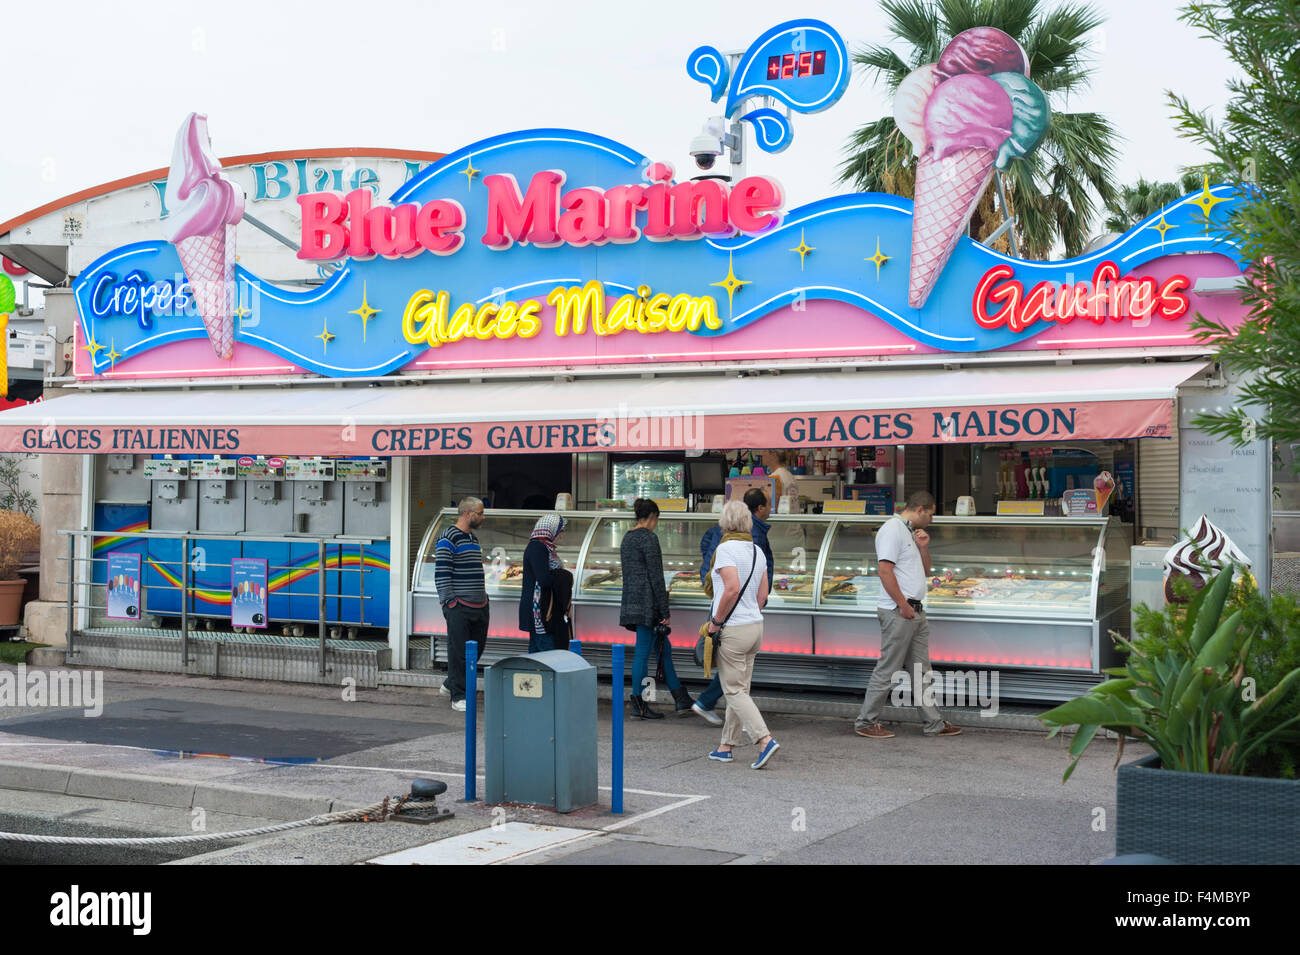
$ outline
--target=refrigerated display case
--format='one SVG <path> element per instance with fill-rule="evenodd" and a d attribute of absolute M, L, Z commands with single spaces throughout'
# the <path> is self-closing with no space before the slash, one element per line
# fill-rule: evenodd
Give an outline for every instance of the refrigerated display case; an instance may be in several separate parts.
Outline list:
<path fill-rule="evenodd" d="M 936 666 L 995 667 L 1003 672 L 1003 693 L 1011 685 L 1024 698 L 1063 699 L 1093 682 L 1110 660 L 1108 630 L 1128 630 L 1128 567 L 1131 527 L 1107 518 L 937 518 L 929 527 L 932 567 L 927 596 L 931 657 Z M 879 656 L 879 627 L 875 609 L 882 592 L 874 551 L 874 536 L 886 516 L 774 515 L 769 520 L 774 569 L 757 680 L 768 683 L 862 687 L 860 666 Z M 574 632 L 585 644 L 631 643 L 633 635 L 618 625 L 622 584 L 619 545 L 636 520 L 628 511 L 564 512 L 569 523 L 557 553 L 575 575 Z M 672 615 L 672 645 L 686 655 L 708 605 L 700 580 L 700 541 L 717 514 L 662 514 L 657 527 Z M 490 636 L 526 639 L 516 628 L 523 551 L 539 512 L 491 512 L 477 532 L 483 552 L 491 613 Z M 413 636 L 445 634 L 433 580 L 433 544 L 457 515 L 447 509 L 426 532 L 413 574 Z"/>

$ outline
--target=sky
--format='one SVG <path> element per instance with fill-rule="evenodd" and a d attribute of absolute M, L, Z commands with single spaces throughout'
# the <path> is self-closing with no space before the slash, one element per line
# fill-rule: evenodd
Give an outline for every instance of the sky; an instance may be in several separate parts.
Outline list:
<path fill-rule="evenodd" d="M 500 132 L 545 126 L 577 128 L 609 137 L 676 166 L 682 179 L 694 173 L 686 145 L 717 108 L 683 69 L 688 52 L 705 42 L 725 51 L 744 48 L 768 27 L 797 15 L 824 19 L 841 32 L 851 50 L 887 39 L 885 16 L 875 2 L 711 4 L 662 0 L 652 5 L 607 2 L 453 3 L 394 0 L 287 2 L 45 2 L 6 6 L 3 32 L 24 41 L 6 43 L 10 132 L 0 156 L 0 222 L 80 189 L 169 164 L 175 130 L 189 111 L 206 112 L 217 155 L 362 146 L 447 152 Z M 1108 22 L 1095 33 L 1092 88 L 1057 107 L 1104 112 L 1123 138 L 1116 181 L 1175 178 L 1180 168 L 1206 160 L 1204 152 L 1178 137 L 1164 96 L 1171 88 L 1217 114 L 1226 100 L 1225 84 L 1235 71 L 1220 49 L 1177 19 L 1179 4 L 1170 0 L 1098 0 Z M 785 187 L 788 208 L 850 189 L 836 180 L 845 141 L 854 127 L 891 111 L 887 93 L 858 71 L 841 102 L 821 114 L 795 116 L 793 144 L 778 157 L 751 150 L 748 172 L 774 175 Z"/>

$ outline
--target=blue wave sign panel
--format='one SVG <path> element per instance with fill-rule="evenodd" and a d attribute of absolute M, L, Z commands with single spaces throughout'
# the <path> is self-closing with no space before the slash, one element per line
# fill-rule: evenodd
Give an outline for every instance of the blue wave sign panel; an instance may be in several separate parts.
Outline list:
<path fill-rule="evenodd" d="M 1065 261 L 1035 262 L 1007 256 L 962 235 L 923 307 L 909 306 L 908 253 L 912 239 L 913 201 L 883 194 L 848 194 L 786 210 L 777 183 L 760 175 L 732 184 L 675 181 L 671 168 L 613 140 L 574 130 L 536 129 L 496 136 L 459 149 L 424 170 L 364 217 L 352 196 L 321 192 L 304 197 L 304 253 L 313 242 L 338 269 L 318 288 L 288 291 L 236 264 L 233 273 L 233 342 L 252 345 L 324 377 L 382 376 L 398 370 L 632 362 L 670 354 L 689 361 L 789 353 L 791 311 L 821 300 L 845 303 L 862 311 L 837 315 L 833 327 L 808 329 L 837 343 L 827 354 L 871 353 L 872 341 L 888 333 L 945 353 L 988 352 L 1021 344 L 1073 320 L 1082 340 L 1130 324 L 1115 304 L 1124 295 L 1164 310 L 1147 316 L 1172 320 L 1188 309 L 1187 278 L 1146 291 L 1123 284 L 1144 264 L 1179 253 L 1212 252 L 1225 256 L 1219 268 L 1238 275 L 1245 262 L 1221 229 L 1240 201 L 1230 186 L 1213 186 L 1174 202 L 1104 248 Z M 99 375 L 175 342 L 209 337 L 171 242 L 138 242 L 106 253 L 73 282 L 83 341 L 82 368 Z M 371 223 L 385 218 L 400 232 L 404 221 L 429 245 L 376 253 Z M 150 374 L 181 373 L 161 355 L 144 363 Z"/>

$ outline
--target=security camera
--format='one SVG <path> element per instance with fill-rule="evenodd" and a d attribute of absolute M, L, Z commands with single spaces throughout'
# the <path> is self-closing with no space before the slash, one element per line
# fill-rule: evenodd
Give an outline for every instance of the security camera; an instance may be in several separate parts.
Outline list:
<path fill-rule="evenodd" d="M 698 167 L 704 170 L 712 168 L 716 159 L 722 152 L 722 144 L 718 137 L 702 133 L 692 139 L 689 151 Z"/>
<path fill-rule="evenodd" d="M 706 121 L 700 133 L 692 139 L 689 150 L 698 167 L 704 171 L 712 168 L 718 156 L 722 154 L 727 143 L 725 120 L 721 117 L 712 117 Z"/>

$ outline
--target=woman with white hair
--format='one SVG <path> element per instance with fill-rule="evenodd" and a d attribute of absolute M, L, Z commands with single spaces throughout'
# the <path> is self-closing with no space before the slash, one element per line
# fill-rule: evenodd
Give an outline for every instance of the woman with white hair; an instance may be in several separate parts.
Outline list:
<path fill-rule="evenodd" d="M 762 769 L 780 746 L 769 732 L 757 707 L 749 695 L 755 657 L 761 646 L 763 626 L 762 609 L 768 599 L 769 587 L 765 557 L 752 539 L 752 514 L 741 500 L 731 500 L 725 505 L 719 522 L 724 537 L 714 553 L 711 575 L 714 597 L 708 631 L 718 643 L 717 658 L 722 687 L 727 704 L 721 743 L 708 757 L 714 761 L 734 762 L 732 750 L 743 741 L 743 732 L 746 728 L 759 746 L 759 755 L 750 768 Z"/>

